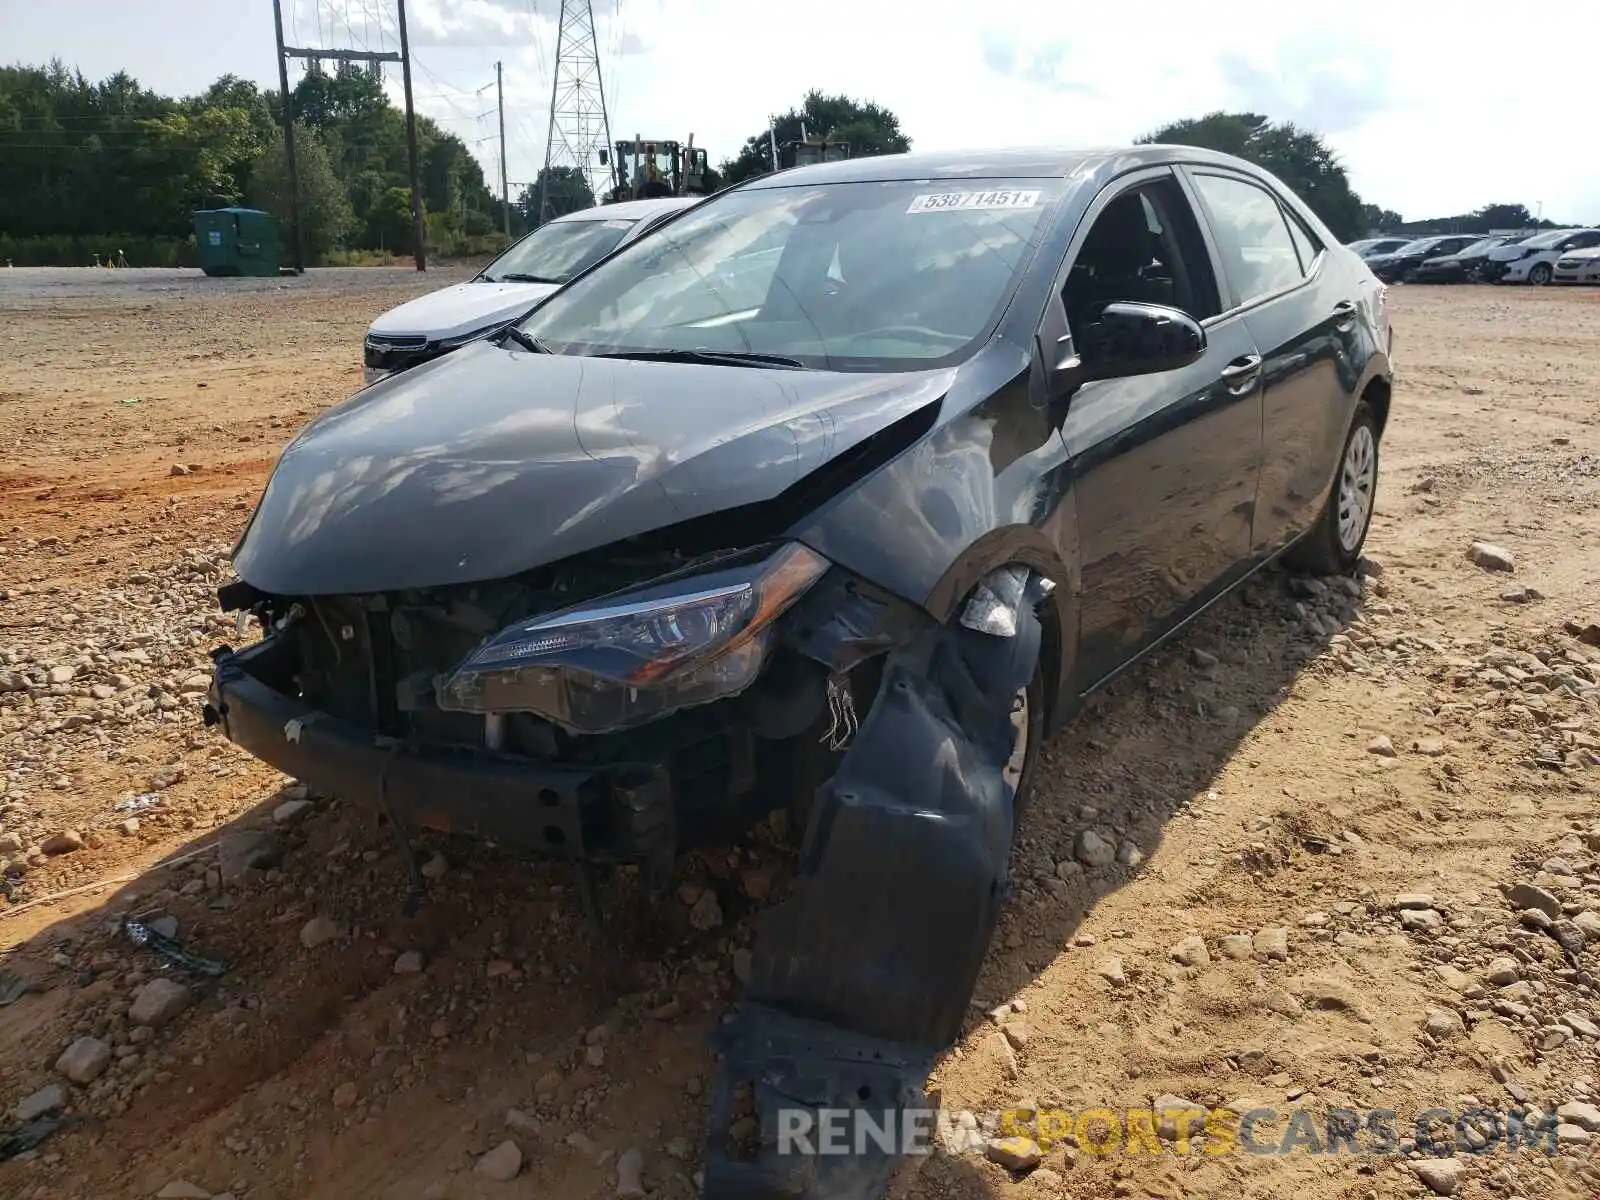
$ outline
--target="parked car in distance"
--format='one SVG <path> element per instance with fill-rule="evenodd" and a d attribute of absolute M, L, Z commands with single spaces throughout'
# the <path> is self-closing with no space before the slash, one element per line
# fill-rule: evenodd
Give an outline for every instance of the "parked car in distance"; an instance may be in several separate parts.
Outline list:
<path fill-rule="evenodd" d="M 579 864 L 635 862 L 650 896 L 666 895 L 679 854 L 723 841 L 782 809 L 804 850 L 793 886 L 761 926 L 742 1003 L 718 1034 L 724 1062 L 706 1138 L 704 1196 L 877 1197 L 896 1163 L 870 1150 L 793 1160 L 769 1138 L 735 1147 L 733 1085 L 753 1079 L 758 1128 L 775 1129 L 781 1109 L 883 1106 L 873 1122 L 900 1128 L 938 1050 L 959 1037 L 1011 880 L 1008 863 L 1043 741 L 1093 693 L 1275 559 L 1323 576 L 1355 570 L 1371 517 L 1392 385 L 1387 290 L 1288 187 L 1249 162 L 1192 147 L 1141 145 L 1107 151 L 1025 150 L 864 156 L 767 174 L 723 191 L 596 265 L 498 334 L 368 387 L 314 419 L 281 454 L 232 557 L 238 578 L 218 590 L 223 608 L 254 619 L 260 639 L 218 651 L 203 717 L 232 742 L 310 786 L 408 825 L 448 829 Z"/>
<path fill-rule="evenodd" d="M 1481 238 L 1455 253 L 1426 259 L 1417 267 L 1414 283 L 1445 283 L 1475 280 L 1479 268 L 1487 260 L 1489 251 L 1500 246 L 1517 243 L 1531 235 L 1495 235 Z"/>
<path fill-rule="evenodd" d="M 1379 279 L 1387 283 L 1398 282 L 1415 283 L 1421 264 L 1428 259 L 1457 253 L 1479 239 L 1480 234 L 1425 236 L 1407 243 L 1392 253 L 1366 258 L 1367 265 Z"/>
<path fill-rule="evenodd" d="M 525 314 L 560 285 L 616 249 L 640 237 L 676 213 L 702 199 L 696 196 L 629 201 L 597 206 L 556 217 L 520 238 L 469 281 L 452 285 L 397 306 L 378 317 L 369 328 L 364 343 L 364 375 L 366 384 L 450 352 Z"/>
<path fill-rule="evenodd" d="M 1479 274 L 1487 282 L 1546 284 L 1552 281 L 1558 259 L 1572 251 L 1600 246 L 1600 229 L 1592 228 L 1554 230 L 1532 236 L 1518 244 L 1491 250 Z"/>
<path fill-rule="evenodd" d="M 1378 237 L 1357 240 L 1346 244 L 1347 248 L 1353 251 L 1364 259 L 1391 253 L 1410 243 L 1414 239 L 1403 236 L 1399 237 Z"/>
<path fill-rule="evenodd" d="M 1557 261 L 1552 272 L 1552 282 L 1564 284 L 1600 283 L 1600 246 L 1565 252 Z"/>

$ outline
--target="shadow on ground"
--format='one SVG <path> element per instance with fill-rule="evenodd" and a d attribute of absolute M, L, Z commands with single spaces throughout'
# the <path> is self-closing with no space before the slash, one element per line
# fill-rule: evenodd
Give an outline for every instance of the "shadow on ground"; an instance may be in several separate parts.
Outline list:
<path fill-rule="evenodd" d="M 19 1160 L 0 1164 L 0 1194 L 23 1196 L 151 1196 L 175 1178 L 249 1197 L 460 1197 L 497 1194 L 473 1167 L 479 1156 L 510 1136 L 526 1158 L 512 1194 L 572 1198 L 615 1195 L 615 1155 L 639 1148 L 653 1196 L 691 1198 L 714 1070 L 708 1035 L 737 999 L 759 910 L 786 894 L 794 864 L 784 831 L 762 827 L 739 846 L 686 859 L 667 903 L 651 905 L 632 870 L 602 880 L 603 928 L 587 923 L 572 870 L 433 835 L 413 839 L 428 885 L 416 916 L 401 915 L 408 875 L 398 838 L 370 815 L 327 800 L 285 817 L 286 790 L 191 844 L 93 909 L 52 924 L 0 961 L 30 981 L 30 993 L 0 1011 L 5 1103 L 52 1082 L 55 1059 L 75 1036 L 96 1035 L 115 1045 L 112 1065 L 95 1082 L 71 1088 L 69 1111 L 98 1118 L 89 1128 L 61 1130 Z M 1108 687 L 1046 751 L 1012 865 L 1017 883 L 976 991 L 985 1006 L 1015 995 L 1051 964 L 1099 898 L 1135 879 L 1174 815 L 1192 802 L 1364 602 L 1358 580 L 1299 580 L 1274 572 L 1247 583 L 1156 656 Z M 896 1195 L 960 1198 L 1018 1194 L 1001 1169 L 980 1159 L 936 1154 L 897 1182 Z M 127 916 L 174 916 L 182 945 L 228 966 L 209 980 L 131 943 L 116 927 Z M 163 974 L 190 988 L 189 1007 L 151 1037 L 130 1024 L 127 1005 L 140 986 Z M 1080 870 L 1066 865 L 1086 828 L 1120 849 L 1122 862 Z"/>

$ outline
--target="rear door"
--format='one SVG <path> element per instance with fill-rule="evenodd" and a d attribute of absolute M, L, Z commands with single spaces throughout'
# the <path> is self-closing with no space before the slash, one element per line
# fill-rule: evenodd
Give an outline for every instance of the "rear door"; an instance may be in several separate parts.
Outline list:
<path fill-rule="evenodd" d="M 1186 170 L 1221 257 L 1227 303 L 1250 331 L 1263 359 L 1263 454 L 1250 551 L 1258 559 L 1282 549 L 1314 523 L 1331 482 L 1351 414 L 1357 380 L 1357 313 L 1344 272 L 1314 231 L 1270 187 L 1253 177 L 1219 168 L 1195 166 Z"/>
<path fill-rule="evenodd" d="M 1077 514 L 1081 579 L 1079 651 L 1076 670 L 1080 691 L 1093 686 L 1182 621 L 1241 571 L 1248 555 L 1261 448 L 1260 358 L 1250 331 L 1238 314 L 1224 314 L 1217 287 L 1215 263 L 1186 191 L 1172 168 L 1160 167 L 1124 177 L 1095 199 L 1069 252 L 1059 292 L 1073 338 L 1105 303 L 1120 299 L 1170 304 L 1203 321 L 1208 349 L 1195 364 L 1169 373 L 1086 382 L 1071 398 L 1062 426 Z"/>

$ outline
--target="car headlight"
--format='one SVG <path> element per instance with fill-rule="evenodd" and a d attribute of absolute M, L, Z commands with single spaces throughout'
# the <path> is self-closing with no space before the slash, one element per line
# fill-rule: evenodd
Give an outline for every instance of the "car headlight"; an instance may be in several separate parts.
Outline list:
<path fill-rule="evenodd" d="M 826 571 L 828 562 L 799 543 L 788 543 L 762 558 L 745 557 L 736 565 L 670 579 L 515 623 L 487 640 L 436 689 L 441 709 L 487 713 L 517 711 L 534 712 L 576 733 L 601 733 L 653 720 L 676 710 L 735 695 L 756 681 L 772 644 L 774 621 Z"/>

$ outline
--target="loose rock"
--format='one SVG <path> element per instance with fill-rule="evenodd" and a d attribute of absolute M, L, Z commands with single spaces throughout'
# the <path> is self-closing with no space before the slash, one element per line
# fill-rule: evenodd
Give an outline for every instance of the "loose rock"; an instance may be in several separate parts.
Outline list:
<path fill-rule="evenodd" d="M 1114 986 L 1123 986 L 1126 982 L 1122 958 L 1113 956 L 1100 961 L 1095 964 L 1095 972 Z"/>
<path fill-rule="evenodd" d="M 1252 956 L 1254 951 L 1253 940 L 1249 933 L 1236 933 L 1224 936 L 1219 942 L 1219 950 L 1223 957 L 1237 961 L 1249 960 Z"/>
<path fill-rule="evenodd" d="M 55 1070 L 77 1084 L 88 1084 L 101 1075 L 112 1059 L 112 1047 L 107 1043 L 95 1037 L 80 1037 L 73 1042 L 56 1061 Z"/>
<path fill-rule="evenodd" d="M 83 837 L 75 830 L 68 829 L 46 839 L 39 847 L 44 854 L 51 856 L 57 856 L 74 852 L 83 848 L 85 844 Z"/>
<path fill-rule="evenodd" d="M 1419 1179 L 1437 1195 L 1450 1196 L 1454 1194 L 1460 1185 L 1464 1167 L 1459 1159 L 1424 1159 L 1411 1164 Z"/>
<path fill-rule="evenodd" d="M 1435 1007 L 1429 1009 L 1423 1026 L 1428 1034 L 1438 1040 L 1450 1040 L 1465 1032 L 1463 1023 L 1456 1013 L 1448 1009 Z"/>
<path fill-rule="evenodd" d="M 1490 983 L 1498 987 L 1508 986 L 1518 981 L 1520 977 L 1520 971 L 1518 963 L 1514 959 L 1503 957 L 1492 960 L 1485 972 L 1485 979 Z"/>
<path fill-rule="evenodd" d="M 697 930 L 704 931 L 719 927 L 723 921 L 723 916 L 716 894 L 713 890 L 707 889 L 699 897 L 691 908 L 689 918 L 691 926 Z"/>
<path fill-rule="evenodd" d="M 617 1197 L 621 1200 L 639 1200 L 647 1195 L 642 1176 L 643 1170 L 643 1155 L 637 1148 L 628 1148 L 622 1152 L 617 1161 Z"/>
<path fill-rule="evenodd" d="M 68 1103 L 70 1098 L 67 1088 L 59 1082 L 53 1082 L 38 1090 L 18 1102 L 14 1110 L 18 1123 L 24 1123 L 64 1108 Z"/>
<path fill-rule="evenodd" d="M 313 808 L 312 802 L 305 799 L 285 800 L 275 808 L 273 814 L 273 820 L 276 825 L 286 826 L 296 823 L 309 811 Z"/>
<path fill-rule="evenodd" d="M 986 1157 L 1009 1171 L 1026 1171 L 1036 1166 L 1042 1160 L 1042 1153 L 1033 1139 L 1023 1136 L 990 1139 L 985 1148 Z"/>
<path fill-rule="evenodd" d="M 1198 968 L 1208 966 L 1212 960 L 1202 938 L 1192 935 L 1183 939 L 1171 948 L 1170 954 L 1174 960 L 1186 966 Z"/>
<path fill-rule="evenodd" d="M 1513 572 L 1515 568 L 1515 560 L 1511 552 L 1503 547 L 1486 541 L 1476 541 L 1470 544 L 1467 557 L 1476 565 L 1485 570 L 1493 572 Z"/>
<path fill-rule="evenodd" d="M 185 1010 L 191 1002 L 192 994 L 188 986 L 166 977 L 159 977 L 146 983 L 128 1009 L 127 1018 L 134 1025 L 162 1028 Z"/>
<path fill-rule="evenodd" d="M 345 931 L 342 925 L 330 918 L 323 916 L 311 918 L 300 930 L 300 943 L 307 949 L 313 949 L 344 936 Z"/>
<path fill-rule="evenodd" d="M 494 1180 L 504 1182 L 515 1178 L 521 1170 L 522 1156 L 520 1149 L 513 1140 L 507 1139 L 485 1154 L 478 1160 L 474 1169 L 477 1173 Z"/>
<path fill-rule="evenodd" d="M 1253 943 L 1256 956 L 1263 959 L 1282 961 L 1286 961 L 1288 957 L 1288 931 L 1286 927 L 1269 927 L 1259 930 L 1254 936 Z"/>
<path fill-rule="evenodd" d="M 1547 890 L 1528 883 L 1517 883 L 1506 892 L 1506 899 L 1515 909 L 1522 910 L 1533 909 L 1543 912 L 1553 920 L 1561 917 L 1562 911 L 1560 900 Z"/>
<path fill-rule="evenodd" d="M 1074 849 L 1075 857 L 1081 862 L 1090 867 L 1103 867 L 1111 865 L 1115 861 L 1116 849 L 1111 843 L 1092 830 L 1085 830 L 1078 835 Z"/>
<path fill-rule="evenodd" d="M 420 973 L 424 967 L 423 958 L 420 952 L 413 950 L 403 952 L 396 957 L 392 969 L 393 973 L 398 975 Z"/>

